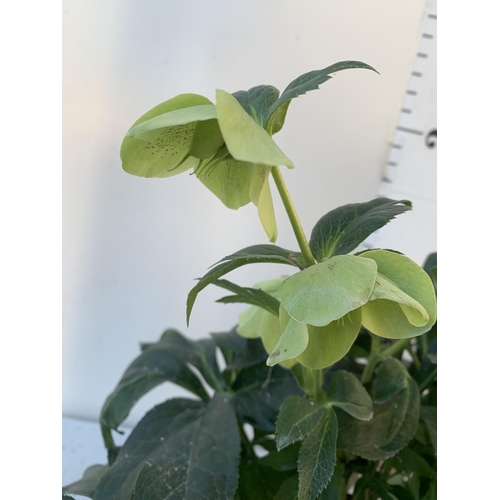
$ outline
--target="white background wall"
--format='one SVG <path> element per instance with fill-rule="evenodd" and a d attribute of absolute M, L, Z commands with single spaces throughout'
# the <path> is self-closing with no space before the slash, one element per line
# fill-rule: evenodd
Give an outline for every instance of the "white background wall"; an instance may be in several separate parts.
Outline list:
<path fill-rule="evenodd" d="M 185 298 L 195 279 L 222 256 L 249 245 L 267 242 L 253 205 L 234 212 L 228 210 L 192 176 L 185 174 L 166 180 L 136 178 L 122 172 L 119 156 L 120 142 L 132 122 L 151 107 L 182 92 L 196 92 L 213 99 L 216 87 L 232 92 L 261 84 L 272 84 L 281 90 L 298 75 L 346 59 L 361 60 L 375 67 L 381 74 L 352 69 L 338 74 L 319 89 L 292 102 L 285 127 L 274 139 L 294 162 L 296 170 L 283 172 L 307 234 L 320 216 L 338 205 L 369 200 L 375 196 L 419 39 L 425 0 L 325 0 L 183 1 L 63 0 L 63 414 L 96 420 L 101 406 L 132 358 L 138 354 L 138 342 L 156 340 L 165 327 L 176 327 L 194 339 L 234 326 L 241 307 L 212 304 L 222 294 L 214 289 L 204 291 L 195 306 L 189 331 L 185 327 Z M 284 266 L 260 265 L 237 270 L 229 278 L 246 285 L 292 270 Z M 134 423 L 155 400 L 180 392 L 167 385 L 154 391 L 140 403 L 128 421 Z M 286 248 L 297 248 L 284 212 L 275 196 L 280 235 L 277 244 Z"/>

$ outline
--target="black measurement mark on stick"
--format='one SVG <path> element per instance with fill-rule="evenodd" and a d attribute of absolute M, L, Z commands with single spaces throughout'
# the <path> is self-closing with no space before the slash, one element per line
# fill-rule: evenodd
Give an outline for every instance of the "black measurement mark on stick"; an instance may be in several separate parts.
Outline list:
<path fill-rule="evenodd" d="M 437 15 L 433 14 L 428 14 L 428 17 L 431 19 L 436 19 L 437 21 Z"/>
<path fill-rule="evenodd" d="M 428 54 L 424 53 L 419 53 L 421 52 L 417 53 L 417 57 L 422 58 L 427 58 L 428 56 Z"/>
<path fill-rule="evenodd" d="M 432 149 L 436 147 L 437 147 L 437 129 L 433 129 L 426 135 L 425 142 L 426 146 Z"/>
<path fill-rule="evenodd" d="M 392 183 L 392 179 L 391 181 L 388 177 L 384 176 L 382 179 L 382 182 L 388 183 L 388 184 Z"/>
<path fill-rule="evenodd" d="M 424 133 L 425 132 L 414 129 L 409 128 L 400 126 L 399 126 L 395 128 L 399 131 L 400 131 L 417 135 L 423 135 Z"/>
<path fill-rule="evenodd" d="M 419 77 L 419 78 L 423 76 L 423 74 L 419 72 L 414 71 L 410 74 L 415 77 Z"/>
<path fill-rule="evenodd" d="M 425 33 L 421 36 L 424 38 L 429 39 L 433 39 L 434 37 L 434 35 L 433 34 Z"/>
<path fill-rule="evenodd" d="M 402 113 L 411 114 L 412 112 L 412 110 L 407 108 L 402 108 L 401 111 Z"/>
<path fill-rule="evenodd" d="M 400 144 L 391 143 L 390 146 L 391 148 L 396 149 L 401 149 L 404 147 Z"/>
<path fill-rule="evenodd" d="M 413 90 L 408 90 L 407 89 L 406 94 L 413 96 L 416 96 L 417 95 L 417 91 Z"/>
<path fill-rule="evenodd" d="M 396 167 L 397 165 L 397 163 L 393 161 L 389 161 L 387 164 L 392 167 Z"/>

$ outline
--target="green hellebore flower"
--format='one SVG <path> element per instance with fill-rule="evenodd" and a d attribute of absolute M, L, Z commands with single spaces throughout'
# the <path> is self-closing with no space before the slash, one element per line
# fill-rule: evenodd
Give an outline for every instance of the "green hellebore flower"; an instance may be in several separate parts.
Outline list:
<path fill-rule="evenodd" d="M 182 94 L 155 107 L 136 121 L 122 143 L 121 154 L 124 170 L 132 174 L 147 177 L 169 177 L 192 169 L 199 180 L 219 198 L 228 208 L 237 209 L 251 201 L 257 206 L 261 221 L 270 240 L 275 243 L 277 236 L 277 228 L 268 177 L 272 166 L 283 165 L 293 169 L 293 163 L 287 158 L 267 132 L 244 110 L 235 97 L 222 90 L 216 90 L 216 105 L 204 97 L 196 94 Z"/>
<path fill-rule="evenodd" d="M 281 336 L 266 362 L 271 365 L 293 358 L 309 368 L 318 369 L 329 366 L 346 355 L 356 338 L 362 325 L 374 334 L 389 339 L 409 338 L 420 335 L 430 330 L 436 320 L 436 298 L 432 282 L 423 269 L 406 256 L 387 250 L 371 250 L 358 255 L 338 255 L 304 270 L 284 280 L 279 289 L 278 295 L 281 302 L 280 315 Z"/>
<path fill-rule="evenodd" d="M 246 91 L 238 91 L 232 95 L 222 90 L 216 90 L 216 106 L 207 98 L 197 94 L 181 94 L 153 108 L 136 121 L 126 135 L 121 148 L 121 157 L 124 170 L 131 174 L 146 177 L 170 177 L 191 169 L 201 182 L 221 200 L 228 208 L 237 209 L 251 202 L 257 206 L 260 219 L 270 241 L 275 242 L 277 238 L 277 226 L 268 178 L 271 168 L 280 165 L 293 169 L 293 164 L 278 147 L 271 136 L 280 131 L 283 126 L 291 100 L 314 89 L 331 78 L 330 74 L 346 69 L 361 68 L 376 71 L 370 65 L 357 61 L 342 61 L 322 69 L 308 72 L 293 80 L 281 94 L 274 86 L 261 85 Z"/>

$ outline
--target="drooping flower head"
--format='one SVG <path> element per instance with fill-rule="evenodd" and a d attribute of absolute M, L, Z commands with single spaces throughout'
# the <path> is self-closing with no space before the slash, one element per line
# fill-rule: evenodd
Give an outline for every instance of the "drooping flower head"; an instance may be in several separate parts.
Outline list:
<path fill-rule="evenodd" d="M 124 170 L 130 174 L 146 177 L 170 177 L 189 170 L 230 209 L 237 209 L 251 202 L 257 206 L 260 219 L 270 241 L 275 242 L 277 238 L 277 228 L 268 177 L 272 166 L 294 167 L 293 163 L 281 150 L 271 137 L 283 127 L 288 107 L 292 99 L 316 88 L 330 78 L 330 74 L 349 68 L 363 68 L 375 71 L 371 66 L 355 61 L 344 61 L 319 70 L 309 72 L 292 81 L 281 95 L 274 86 L 264 85 L 230 94 L 222 90 L 216 90 L 216 104 L 199 94 L 181 94 L 155 107 L 139 118 L 128 132 L 122 144 L 121 155 Z"/>

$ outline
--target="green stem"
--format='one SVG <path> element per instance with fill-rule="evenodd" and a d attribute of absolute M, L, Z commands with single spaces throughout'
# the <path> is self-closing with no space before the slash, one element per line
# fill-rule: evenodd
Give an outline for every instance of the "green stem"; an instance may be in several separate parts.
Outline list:
<path fill-rule="evenodd" d="M 324 370 L 321 369 L 317 370 L 312 370 L 313 372 L 313 397 L 315 401 L 321 401 L 324 399 L 324 395 L 322 387 L 323 385 L 323 371 Z"/>
<path fill-rule="evenodd" d="M 309 397 L 318 402 L 322 402 L 325 398 L 324 397 L 324 393 L 322 389 L 323 383 L 323 370 L 314 370 L 310 368 L 301 366 L 303 376 L 304 386 L 303 388 Z"/>
<path fill-rule="evenodd" d="M 372 335 L 371 349 L 367 365 L 364 367 L 361 378 L 361 383 L 366 384 L 371 378 L 376 365 L 382 358 L 380 355 L 380 347 L 381 341 L 379 337 Z"/>
<path fill-rule="evenodd" d="M 383 355 L 392 356 L 394 356 L 404 349 L 411 339 L 409 338 L 404 338 L 406 339 L 401 339 L 394 343 L 383 351 L 382 352 Z"/>
<path fill-rule="evenodd" d="M 411 345 L 406 349 L 408 351 L 411 356 L 413 360 L 414 366 L 415 366 L 416 370 L 420 370 L 421 363 L 417 355 L 414 351 Z"/>
<path fill-rule="evenodd" d="M 437 365 L 420 385 L 419 383 L 419 391 L 421 392 L 426 389 L 430 382 L 433 380 L 437 373 Z"/>
<path fill-rule="evenodd" d="M 285 183 L 279 167 L 272 167 L 271 172 L 291 224 L 301 251 L 306 261 L 310 265 L 314 265 L 315 261 L 296 211 Z"/>

